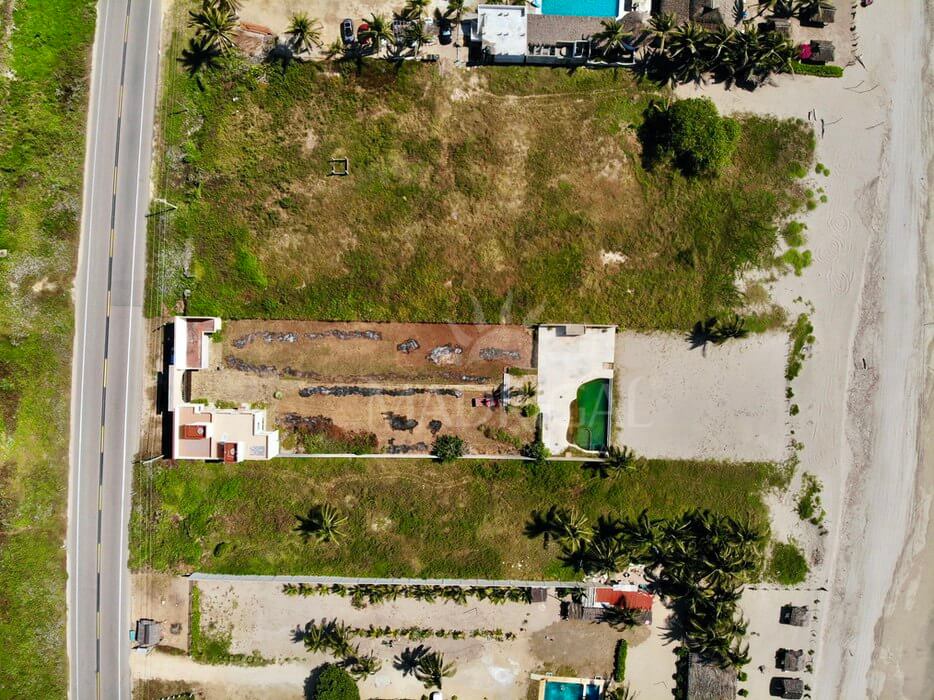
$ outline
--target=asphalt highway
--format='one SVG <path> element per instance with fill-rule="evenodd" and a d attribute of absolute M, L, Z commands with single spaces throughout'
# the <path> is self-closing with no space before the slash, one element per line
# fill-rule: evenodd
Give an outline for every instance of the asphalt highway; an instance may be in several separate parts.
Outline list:
<path fill-rule="evenodd" d="M 100 0 L 93 52 L 80 245 L 75 291 L 76 323 L 73 366 L 68 538 L 68 610 L 69 696 L 75 698 L 130 699 L 128 553 L 127 534 L 133 462 L 139 443 L 144 329 L 142 307 L 146 265 L 146 214 L 149 207 L 154 108 L 158 73 L 161 8 L 158 0 Z"/>

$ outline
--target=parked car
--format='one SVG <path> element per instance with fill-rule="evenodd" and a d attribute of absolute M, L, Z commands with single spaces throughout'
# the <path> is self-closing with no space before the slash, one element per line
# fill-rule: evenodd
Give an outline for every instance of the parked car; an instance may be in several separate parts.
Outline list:
<path fill-rule="evenodd" d="M 438 40 L 441 45 L 449 45 L 452 41 L 452 26 L 450 20 L 444 18 L 439 22 L 438 33 Z"/>
<path fill-rule="evenodd" d="M 346 17 L 341 23 L 341 39 L 345 45 L 348 45 L 354 43 L 355 39 L 354 23 L 352 19 Z"/>

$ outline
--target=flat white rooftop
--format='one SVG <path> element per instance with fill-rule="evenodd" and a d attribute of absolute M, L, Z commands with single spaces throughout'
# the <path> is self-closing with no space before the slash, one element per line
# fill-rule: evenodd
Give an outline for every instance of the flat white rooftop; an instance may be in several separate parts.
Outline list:
<path fill-rule="evenodd" d="M 537 400 L 541 409 L 542 441 L 554 455 L 560 453 L 571 446 L 568 436 L 571 418 L 571 405 L 577 398 L 578 389 L 584 384 L 596 379 L 612 380 L 614 373 L 616 326 L 594 326 L 566 324 L 562 325 L 542 325 L 537 328 L 537 355 L 538 381 Z"/>
<path fill-rule="evenodd" d="M 527 38 L 527 21 L 526 8 L 522 6 L 498 5 L 479 5 L 478 10 L 478 30 L 482 40 L 482 48 L 493 56 L 510 56 L 521 57 L 526 54 L 528 45 Z"/>

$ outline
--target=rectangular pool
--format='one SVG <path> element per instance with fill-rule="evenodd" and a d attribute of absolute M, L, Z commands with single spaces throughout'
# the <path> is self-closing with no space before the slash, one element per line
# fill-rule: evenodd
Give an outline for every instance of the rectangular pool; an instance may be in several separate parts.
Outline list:
<path fill-rule="evenodd" d="M 600 688 L 596 685 L 570 682 L 554 681 L 544 681 L 545 685 L 544 694 L 544 700 L 599 700 L 600 696 Z"/>
<path fill-rule="evenodd" d="M 539 0 L 542 14 L 547 15 L 555 15 L 616 18 L 619 14 L 619 7 L 622 0 Z"/>

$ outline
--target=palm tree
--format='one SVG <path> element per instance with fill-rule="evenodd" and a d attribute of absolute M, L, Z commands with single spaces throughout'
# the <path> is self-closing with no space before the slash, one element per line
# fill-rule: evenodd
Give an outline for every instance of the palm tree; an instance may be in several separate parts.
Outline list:
<path fill-rule="evenodd" d="M 462 18 L 465 8 L 466 3 L 465 0 L 448 0 L 447 6 L 445 11 L 444 16 L 455 24 L 459 24 Z"/>
<path fill-rule="evenodd" d="M 202 35 L 196 35 L 189 40 L 188 47 L 182 50 L 179 60 L 189 75 L 197 79 L 199 87 L 203 89 L 200 77 L 200 73 L 206 69 L 213 69 L 219 66 L 220 49 L 209 39 Z"/>
<path fill-rule="evenodd" d="M 236 16 L 242 6 L 242 0 L 204 0 L 203 5 L 205 7 L 212 6 L 219 10 L 226 12 L 232 15 Z"/>
<path fill-rule="evenodd" d="M 696 22 L 686 22 L 680 26 L 671 34 L 668 55 L 673 63 L 672 77 L 679 83 L 686 83 L 690 82 L 701 83 L 708 65 L 706 57 L 707 31 Z"/>
<path fill-rule="evenodd" d="M 766 12 L 770 12 L 774 15 L 780 17 L 790 17 L 794 12 L 795 8 L 795 4 L 794 0 L 760 0 L 759 4 L 758 17 Z"/>
<path fill-rule="evenodd" d="M 315 625 L 311 622 L 306 624 L 304 632 L 304 644 L 307 650 L 313 653 L 323 651 L 329 648 L 329 640 L 325 630 L 323 627 Z"/>
<path fill-rule="evenodd" d="M 611 627 L 627 629 L 631 629 L 641 624 L 642 620 L 639 611 L 631 608 L 618 606 L 610 606 L 603 609 L 601 616 L 601 621 L 607 622 Z"/>
<path fill-rule="evenodd" d="M 519 398 L 522 403 L 526 403 L 535 397 L 537 393 L 537 388 L 536 384 L 530 381 L 525 381 L 522 386 L 514 390 L 517 398 Z M 510 395 L 513 394 L 511 390 Z"/>
<path fill-rule="evenodd" d="M 413 55 L 417 56 L 424 45 L 431 42 L 431 37 L 427 32 L 423 21 L 419 19 L 410 23 L 405 30 L 405 44 L 413 48 Z"/>
<path fill-rule="evenodd" d="M 577 551 L 592 538 L 593 529 L 589 526 L 587 517 L 574 510 L 557 509 L 552 513 L 551 528 L 551 534 L 555 539 L 570 551 Z"/>
<path fill-rule="evenodd" d="M 315 19 L 311 19 L 306 12 L 300 12 L 292 15 L 290 21 L 287 31 L 291 38 L 290 42 L 294 50 L 298 53 L 310 51 L 315 47 L 322 47 L 321 34 L 322 30 L 320 22 Z"/>
<path fill-rule="evenodd" d="M 390 43 L 394 41 L 395 37 L 393 33 L 391 23 L 385 15 L 376 13 L 372 13 L 367 21 L 368 29 L 364 34 L 373 38 L 377 52 L 379 51 L 384 41 Z"/>
<path fill-rule="evenodd" d="M 228 11 L 219 9 L 211 5 L 207 5 L 197 12 L 190 11 L 189 25 L 195 27 L 196 35 L 203 37 L 223 51 L 227 51 L 233 48 L 233 33 L 236 26 L 236 17 Z"/>
<path fill-rule="evenodd" d="M 349 668 L 349 672 L 356 680 L 361 680 L 378 672 L 382 666 L 382 662 L 373 654 L 354 657 Z"/>
<path fill-rule="evenodd" d="M 652 37 L 653 43 L 663 55 L 666 47 L 667 40 L 676 26 L 676 20 L 674 15 L 669 13 L 661 13 L 652 16 L 648 24 L 648 35 Z"/>
<path fill-rule="evenodd" d="M 346 56 L 346 47 L 340 39 L 336 39 L 330 43 L 325 51 L 325 57 L 329 60 L 333 60 L 336 58 L 342 58 Z"/>
<path fill-rule="evenodd" d="M 605 59 L 607 59 L 612 56 L 618 56 L 632 49 L 631 44 L 634 35 L 626 29 L 622 22 L 616 19 L 602 21 L 602 29 L 592 37 Z"/>
<path fill-rule="evenodd" d="M 430 4 L 431 0 L 407 0 L 400 14 L 401 18 L 412 21 L 417 21 L 421 20 L 423 14 L 428 5 Z"/>
<path fill-rule="evenodd" d="M 619 538 L 613 537 L 597 538 L 582 549 L 582 555 L 579 559 L 580 567 L 586 574 L 602 574 L 620 572 L 629 565 L 628 552 Z"/>
<path fill-rule="evenodd" d="M 426 688 L 436 687 L 442 690 L 442 682 L 443 678 L 453 676 L 456 671 L 456 668 L 453 662 L 445 664 L 443 654 L 435 651 L 425 654 L 419 659 L 415 674 L 416 678 L 423 683 Z"/>
<path fill-rule="evenodd" d="M 607 449 L 607 451 L 604 463 L 607 469 L 611 474 L 616 475 L 625 472 L 630 472 L 635 471 L 636 465 L 636 455 L 632 450 L 625 446 L 619 448 L 612 446 Z"/>
<path fill-rule="evenodd" d="M 347 517 L 341 515 L 330 503 L 319 506 L 315 506 L 309 509 L 307 516 L 296 516 L 300 524 L 295 528 L 306 542 L 311 537 L 320 542 L 326 542 L 337 541 L 342 535 L 341 526 L 347 521 Z"/>

